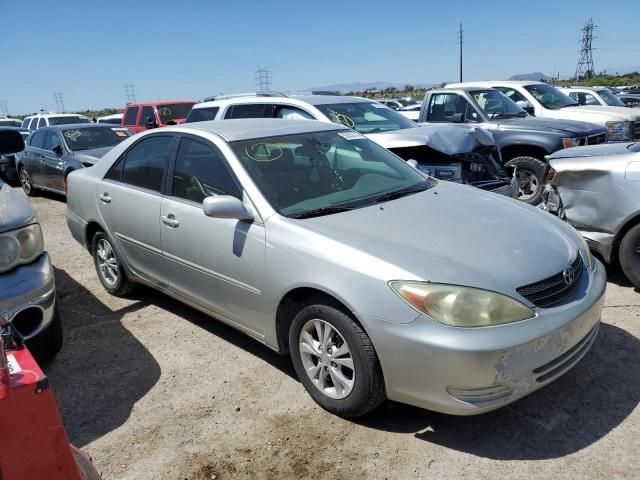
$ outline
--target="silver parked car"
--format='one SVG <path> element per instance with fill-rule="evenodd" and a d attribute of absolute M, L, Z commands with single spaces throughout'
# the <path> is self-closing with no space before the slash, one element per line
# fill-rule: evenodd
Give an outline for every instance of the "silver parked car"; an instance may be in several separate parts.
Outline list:
<path fill-rule="evenodd" d="M 551 168 L 545 194 L 545 209 L 574 225 L 586 239 L 592 249 L 602 255 L 606 262 L 619 263 L 627 277 L 636 287 L 640 286 L 640 143 L 613 144 L 574 148 L 559 151 L 548 157 Z"/>
<path fill-rule="evenodd" d="M 538 209 L 498 195 L 428 177 L 358 132 L 330 123 L 289 120 L 242 119 L 199 123 L 144 132 L 123 141 L 92 168 L 77 170 L 68 176 L 67 221 L 73 236 L 91 251 L 100 281 L 111 294 L 124 295 L 137 282 L 150 285 L 241 330 L 280 353 L 290 353 L 298 377 L 317 404 L 341 416 L 358 416 L 375 408 L 386 398 L 452 414 L 477 414 L 501 407 L 551 382 L 576 364 L 589 349 L 597 334 L 606 282 L 604 267 L 592 258 L 580 235 L 571 226 Z"/>

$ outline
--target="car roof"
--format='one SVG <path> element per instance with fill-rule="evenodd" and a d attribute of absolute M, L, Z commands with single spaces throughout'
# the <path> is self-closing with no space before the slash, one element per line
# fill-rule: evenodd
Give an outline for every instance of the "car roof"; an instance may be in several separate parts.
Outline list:
<path fill-rule="evenodd" d="M 125 108 L 140 106 L 160 106 L 164 105 L 185 104 L 195 104 L 199 102 L 192 100 L 177 100 L 173 101 L 168 100 L 164 101 L 156 101 L 144 102 L 128 103 Z"/>
<path fill-rule="evenodd" d="M 446 85 L 445 88 L 477 87 L 485 87 L 494 85 L 507 86 L 511 85 L 516 86 L 525 86 L 537 84 L 544 84 L 544 82 L 537 81 L 513 80 L 509 80 L 499 81 L 494 80 L 490 81 L 476 81 L 472 82 L 452 83 Z"/>
<path fill-rule="evenodd" d="M 87 118 L 85 115 L 76 113 L 51 114 L 50 114 L 38 113 L 39 114 L 30 115 L 25 117 L 25 119 L 29 118 L 40 117 L 47 118 L 60 117 L 64 117 L 75 116 Z"/>
<path fill-rule="evenodd" d="M 565 89 L 566 90 L 576 90 L 595 91 L 595 92 L 607 90 L 607 88 L 605 87 L 600 87 L 580 86 L 569 86 L 565 87 L 557 87 L 561 90 Z"/>
<path fill-rule="evenodd" d="M 112 124 L 98 123 L 73 123 L 75 124 L 54 125 L 43 127 L 37 130 L 44 129 L 61 131 L 72 130 L 82 128 L 82 129 L 89 128 L 114 128 L 123 129 L 126 127 L 120 127 L 116 125 Z"/>
<path fill-rule="evenodd" d="M 333 123 L 304 120 L 270 119 L 257 118 L 259 119 L 235 119 L 212 121 L 195 122 L 177 126 L 165 127 L 162 131 L 173 131 L 182 132 L 190 130 L 200 130 L 213 133 L 218 135 L 228 142 L 258 138 L 337 130 L 350 130 L 345 127 Z"/>
<path fill-rule="evenodd" d="M 224 106 L 233 104 L 256 103 L 286 103 L 291 104 L 297 101 L 304 102 L 311 105 L 335 104 L 342 103 L 370 103 L 375 102 L 375 100 L 358 97 L 334 95 L 297 94 L 283 97 L 275 96 L 259 96 L 253 95 L 241 96 L 230 98 L 226 98 L 199 103 L 193 107 L 196 109 L 217 106 Z"/>

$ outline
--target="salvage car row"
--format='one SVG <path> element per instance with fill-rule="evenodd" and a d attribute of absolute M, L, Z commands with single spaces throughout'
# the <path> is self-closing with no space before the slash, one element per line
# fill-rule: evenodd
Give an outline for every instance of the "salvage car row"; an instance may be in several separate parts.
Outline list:
<path fill-rule="evenodd" d="M 582 227 L 602 191 L 592 189 L 593 196 L 571 193 L 561 181 L 564 176 L 580 183 L 579 175 L 564 174 L 560 157 L 616 153 L 622 161 L 587 180 L 606 191 L 611 182 L 635 179 L 636 144 L 598 145 L 616 139 L 618 110 L 584 111 L 593 123 L 532 117 L 506 94 L 486 84 L 455 85 L 427 93 L 420 112 L 421 127 L 376 101 L 343 96 L 264 94 L 221 96 L 199 104 L 181 102 L 128 105 L 120 125 L 78 123 L 42 126 L 29 135 L 25 150 L 14 157 L 22 186 L 28 196 L 43 188 L 67 195 L 67 223 L 74 238 L 92 254 L 98 278 L 109 293 L 124 296 L 139 283 L 151 286 L 238 329 L 280 353 L 290 355 L 299 379 L 319 406 L 344 417 L 359 416 L 377 407 L 387 398 L 443 412 L 466 415 L 497 409 L 557 379 L 585 355 L 597 335 L 606 282 L 604 266 L 591 255 L 588 243 L 568 223 Z M 26 268 L 43 262 L 41 279 L 51 271 L 35 215 L 25 206 L 2 227 L 8 255 L 1 258 L 4 275 L 30 275 Z M 632 255 L 624 270 L 634 272 L 640 235 L 631 199 L 618 209 L 615 224 L 584 230 L 588 240 L 610 246 L 607 260 Z M 28 340 L 47 339 L 50 356 L 61 346 L 51 340 L 54 308 L 32 302 L 36 291 L 13 292 L 29 315 L 8 317 Z M 514 92 L 528 91 L 526 109 L 553 96 L 577 111 L 570 98 L 533 83 L 535 94 L 522 83 L 502 82 Z M 545 175 L 549 180 L 544 206 L 562 218 L 506 197 L 518 195 L 530 204 L 543 198 Z M 18 200 L 12 190 L 4 184 L 0 208 Z M 141 132 L 131 136 L 132 121 Z M 572 185 L 574 191 L 591 190 Z"/>

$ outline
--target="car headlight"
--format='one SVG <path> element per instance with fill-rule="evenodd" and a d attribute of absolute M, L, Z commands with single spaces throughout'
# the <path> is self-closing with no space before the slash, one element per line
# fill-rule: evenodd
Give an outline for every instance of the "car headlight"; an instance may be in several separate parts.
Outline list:
<path fill-rule="evenodd" d="M 533 318 L 536 314 L 533 310 L 520 302 L 510 297 L 499 293 L 481 289 L 454 285 L 413 281 L 391 281 L 390 286 L 400 297 L 417 310 L 439 322 L 456 327 L 481 327 L 505 324 Z"/>
<path fill-rule="evenodd" d="M 592 268 L 593 266 L 593 257 L 589 247 L 588 243 L 584 237 L 578 233 L 578 235 L 582 245 L 583 255 L 583 260 L 585 261 L 587 268 Z"/>
<path fill-rule="evenodd" d="M 586 138 L 584 137 L 577 137 L 573 138 L 563 138 L 562 141 L 563 148 L 570 148 L 579 146 L 587 144 L 586 143 Z"/>
<path fill-rule="evenodd" d="M 31 263 L 43 252 L 44 248 L 43 238 L 41 228 L 39 224 L 34 224 L 12 231 L 0 234 L 0 273 L 8 271 L 19 265 Z"/>
<path fill-rule="evenodd" d="M 632 122 L 626 121 L 619 121 L 617 122 L 607 122 L 606 125 L 608 133 L 608 137 L 609 141 L 631 141 Z"/>

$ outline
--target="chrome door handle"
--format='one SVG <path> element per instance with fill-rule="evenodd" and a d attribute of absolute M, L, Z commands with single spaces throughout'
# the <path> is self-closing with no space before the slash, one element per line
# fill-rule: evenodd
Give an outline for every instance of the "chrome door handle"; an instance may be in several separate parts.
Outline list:
<path fill-rule="evenodd" d="M 108 193 L 104 192 L 106 193 L 99 195 L 99 199 L 103 202 L 106 203 L 110 203 L 111 201 L 111 199 Z"/>
<path fill-rule="evenodd" d="M 168 226 L 175 228 L 179 226 L 179 221 L 175 219 L 174 215 L 170 214 L 167 216 L 163 216 L 161 217 L 163 222 L 164 223 Z"/>

